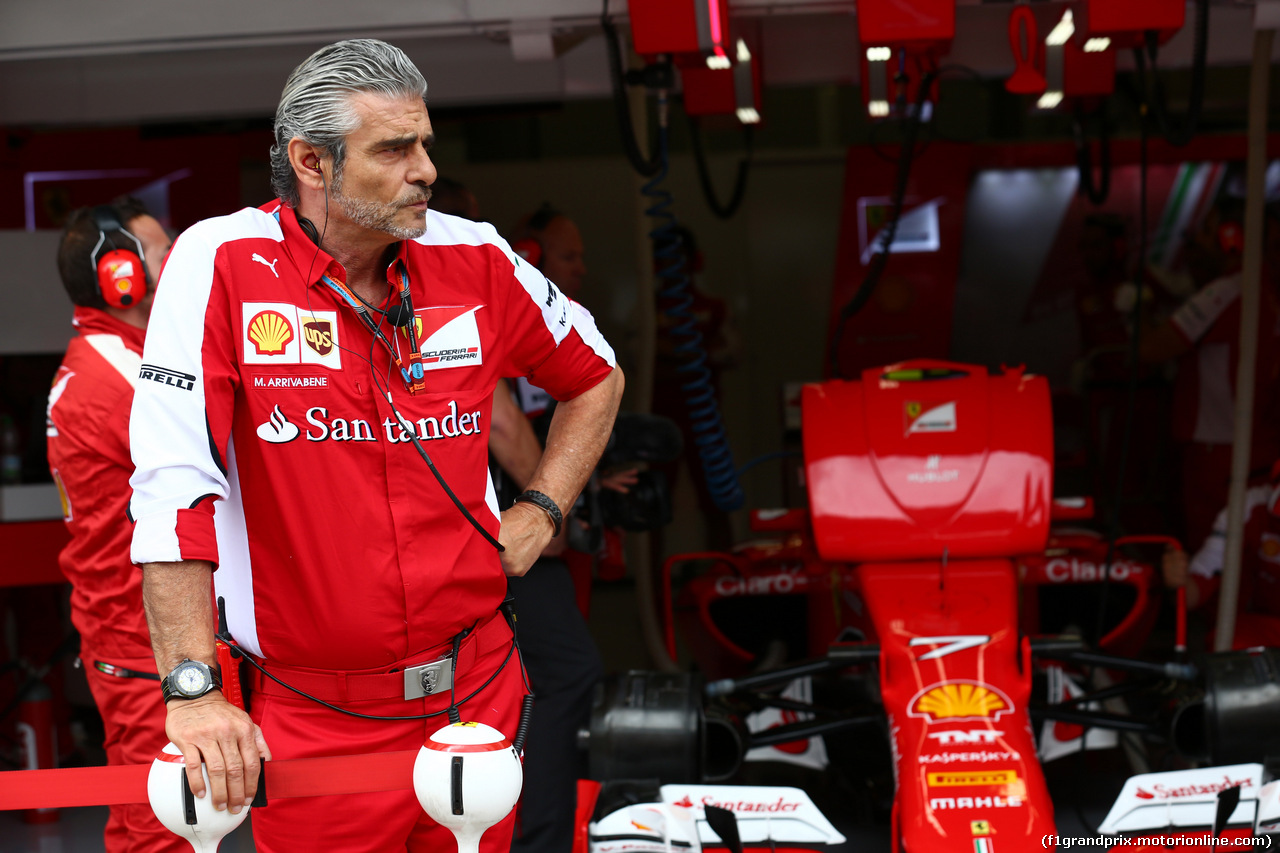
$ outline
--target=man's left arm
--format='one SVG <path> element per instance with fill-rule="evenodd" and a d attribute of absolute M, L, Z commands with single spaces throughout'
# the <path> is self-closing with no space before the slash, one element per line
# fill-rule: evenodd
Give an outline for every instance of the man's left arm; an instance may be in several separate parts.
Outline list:
<path fill-rule="evenodd" d="M 624 388 L 624 378 L 620 368 L 615 367 L 604 379 L 574 398 L 559 403 L 552 418 L 544 453 L 526 488 L 546 494 L 567 515 L 601 456 L 611 433 Z M 554 528 L 549 514 L 533 503 L 518 502 L 502 514 L 501 542 L 507 549 L 502 555 L 503 568 L 508 575 L 524 575 L 553 536 Z"/>

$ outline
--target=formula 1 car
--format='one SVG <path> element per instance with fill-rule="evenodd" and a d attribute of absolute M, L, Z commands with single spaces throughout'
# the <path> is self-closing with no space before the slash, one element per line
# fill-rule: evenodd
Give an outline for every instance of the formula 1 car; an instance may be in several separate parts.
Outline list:
<path fill-rule="evenodd" d="M 870 791 L 870 814 L 851 797 L 823 807 L 838 822 L 856 812 L 875 820 L 879 787 L 889 850 L 916 853 L 985 853 L 1054 849 L 1060 842 L 1043 763 L 1068 751 L 1118 744 L 1113 731 L 1161 742 L 1167 758 L 1188 769 L 1131 777 L 1100 830 L 1115 835 L 1178 834 L 1201 828 L 1254 835 L 1280 823 L 1280 786 L 1268 785 L 1267 757 L 1280 754 L 1280 651 L 1231 652 L 1190 663 L 1181 654 L 1166 662 L 1135 659 L 1159 610 L 1158 579 L 1150 563 L 1129 555 L 1128 546 L 1177 545 L 1157 536 L 1108 543 L 1089 531 L 1050 526 L 1088 515 L 1087 502 L 1052 499 L 1053 441 L 1048 385 L 1041 376 L 938 361 L 914 361 L 866 371 L 859 381 L 807 385 L 802 394 L 804 467 L 809 509 L 754 513 L 753 529 L 776 536 L 726 553 L 685 554 L 668 560 L 660 586 L 666 643 L 673 659 L 678 621 L 700 673 L 629 673 L 600 691 L 587 740 L 593 778 L 605 781 L 592 808 L 583 808 L 579 850 L 600 853 L 702 849 L 808 849 L 847 841 L 802 789 L 736 785 L 753 753 L 815 768 L 832 766 Z M 1093 618 L 1060 606 L 1063 589 L 1107 583 L 1115 614 L 1096 647 L 1057 632 Z M 673 594 L 676 567 L 694 564 L 703 570 Z M 744 601 L 756 606 L 738 610 L 736 626 L 724 613 Z M 759 669 L 760 661 L 802 661 Z M 1180 609 L 1178 646 L 1186 644 Z M 1116 701 L 1134 699 L 1133 714 Z"/>

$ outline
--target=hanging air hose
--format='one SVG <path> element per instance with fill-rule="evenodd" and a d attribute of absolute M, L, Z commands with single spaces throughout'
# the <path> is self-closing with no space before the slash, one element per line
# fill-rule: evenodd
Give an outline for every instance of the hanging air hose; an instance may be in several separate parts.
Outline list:
<path fill-rule="evenodd" d="M 608 0 L 604 0 L 601 22 L 609 55 L 609 70 L 620 134 L 624 145 L 625 152 L 634 169 L 643 177 L 652 177 L 665 167 L 655 147 L 653 156 L 647 158 L 642 154 L 635 137 L 635 130 L 625 92 L 626 82 L 640 83 L 640 80 L 624 79 L 620 41 L 608 13 Z M 667 62 L 664 72 L 658 63 L 650 67 L 656 73 L 662 72 L 667 76 L 671 75 L 670 66 Z M 670 88 L 671 82 L 666 80 L 642 81 L 659 84 L 653 88 Z M 627 72 L 626 78 L 630 78 L 636 72 Z"/>
<path fill-rule="evenodd" d="M 1109 196 L 1111 172 L 1110 153 L 1110 129 L 1105 106 L 1100 107 L 1095 114 L 1098 124 L 1099 151 L 1098 155 L 1099 177 L 1095 187 L 1093 176 L 1093 154 L 1086 134 L 1085 123 L 1086 117 L 1081 106 L 1077 103 L 1074 116 L 1073 133 L 1079 177 L 1078 192 L 1086 197 L 1095 206 L 1103 205 Z"/>
<path fill-rule="evenodd" d="M 1154 84 L 1154 95 L 1151 99 L 1151 109 L 1161 133 L 1169 144 L 1178 147 L 1186 145 L 1194 136 L 1202 113 L 1206 64 L 1209 15 L 1208 0 L 1195 0 L 1195 25 L 1192 73 L 1186 120 L 1181 128 L 1173 129 L 1168 114 L 1164 87 L 1157 64 L 1158 48 L 1156 31 L 1146 31 L 1146 49 L 1134 48 L 1135 66 L 1139 85 L 1144 97 L 1147 89 L 1146 76 L 1146 67 L 1149 60 Z"/>
<path fill-rule="evenodd" d="M 671 211 L 672 195 L 661 186 L 668 173 L 668 129 L 665 121 L 659 121 L 658 152 L 662 169 L 642 187 L 642 194 L 653 201 L 645 212 L 655 223 L 649 233 L 652 242 L 663 312 L 674 323 L 669 333 L 675 340 L 674 351 L 683 363 L 676 369 L 684 380 L 680 385 L 709 492 L 717 508 L 724 512 L 740 509 L 745 501 L 725 432 L 703 338 L 692 310 L 693 298 L 676 219 Z M 660 114 L 665 113 L 665 93 L 660 93 Z"/>
<path fill-rule="evenodd" d="M 835 378 L 845 378 L 839 363 L 839 354 L 844 330 L 848 323 L 870 300 L 886 266 L 901 215 L 912 161 L 915 153 L 915 142 L 924 104 L 939 72 L 932 70 L 922 76 L 912 111 L 904 111 L 902 140 L 889 221 L 880 234 L 879 245 L 863 281 L 851 299 L 842 309 L 833 332 L 829 354 L 831 373 Z"/>
<path fill-rule="evenodd" d="M 734 215 L 744 198 L 753 152 L 753 129 L 751 125 L 743 125 L 745 155 L 739 162 L 731 198 L 727 204 L 720 203 L 711 180 L 703 146 L 700 125 L 693 117 L 689 116 L 690 139 L 700 185 L 709 207 L 716 216 L 722 219 L 729 219 Z"/>
<path fill-rule="evenodd" d="M 625 81 L 621 69 L 621 49 L 617 35 L 607 15 L 607 0 L 601 22 L 608 43 L 614 99 L 628 157 L 641 176 L 649 178 L 640 191 L 651 203 L 644 212 L 655 223 L 649 233 L 652 245 L 664 314 L 674 323 L 669 333 L 674 339 L 674 351 L 683 363 L 676 369 L 684 380 L 680 386 L 709 492 L 716 507 L 724 513 L 739 509 L 746 503 L 732 458 L 708 362 L 708 355 L 692 309 L 693 297 L 675 216 L 671 211 L 672 195 L 661 186 L 669 171 L 669 93 L 671 73 L 669 62 L 655 63 L 640 74 L 628 74 Z M 626 100 L 623 82 L 642 82 L 658 91 L 658 132 L 652 155 L 646 159 L 639 151 Z"/>

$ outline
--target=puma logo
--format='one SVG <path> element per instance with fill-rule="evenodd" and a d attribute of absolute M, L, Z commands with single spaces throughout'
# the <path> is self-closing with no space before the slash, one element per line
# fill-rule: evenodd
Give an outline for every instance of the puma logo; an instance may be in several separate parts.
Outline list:
<path fill-rule="evenodd" d="M 269 263 L 265 259 L 264 257 L 257 253 L 254 253 L 252 257 L 253 261 L 261 263 L 269 267 L 275 276 L 275 277 L 279 278 L 279 274 L 275 269 L 275 264 L 278 263 L 278 258 Z"/>

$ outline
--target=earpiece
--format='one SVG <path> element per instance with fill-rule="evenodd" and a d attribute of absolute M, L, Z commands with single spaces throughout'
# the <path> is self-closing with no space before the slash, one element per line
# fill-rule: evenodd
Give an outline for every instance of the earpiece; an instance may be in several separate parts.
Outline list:
<path fill-rule="evenodd" d="M 95 271 L 103 299 L 111 307 L 124 309 L 137 305 L 147 294 L 147 278 L 142 245 L 139 239 L 124 228 L 116 210 L 109 205 L 94 207 L 93 215 L 100 234 L 90 256 L 91 265 Z M 107 235 L 112 232 L 120 232 L 135 244 L 136 250 L 116 247 L 113 240 Z"/>

